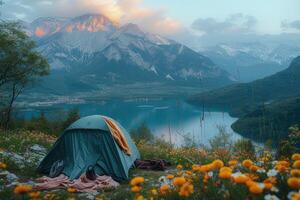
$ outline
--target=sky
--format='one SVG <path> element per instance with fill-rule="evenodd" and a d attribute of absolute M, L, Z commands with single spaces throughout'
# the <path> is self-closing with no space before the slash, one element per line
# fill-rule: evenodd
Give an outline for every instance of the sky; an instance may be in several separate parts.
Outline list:
<path fill-rule="evenodd" d="M 173 36 L 179 38 L 187 38 L 201 36 L 228 37 L 233 38 L 237 36 L 254 35 L 262 35 L 266 34 L 277 35 L 283 33 L 300 33 L 300 0 L 2 0 L 4 3 L 1 8 L 1 17 L 12 19 L 20 19 L 29 22 L 39 17 L 53 16 L 68 17 L 73 17 L 88 13 L 100 13 L 121 24 L 132 22 L 140 25 L 144 30 L 168 36 Z"/>

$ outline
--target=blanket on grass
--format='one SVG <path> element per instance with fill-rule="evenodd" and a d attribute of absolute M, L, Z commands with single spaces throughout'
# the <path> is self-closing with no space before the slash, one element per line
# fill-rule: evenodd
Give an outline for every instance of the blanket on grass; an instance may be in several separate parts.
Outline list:
<path fill-rule="evenodd" d="M 169 166 L 171 166 L 171 163 L 168 161 L 161 159 L 148 159 L 144 160 L 136 160 L 134 163 L 136 168 L 140 169 L 149 170 L 164 170 Z"/>
<path fill-rule="evenodd" d="M 82 176 L 81 174 L 80 178 L 73 181 L 69 180 L 69 178 L 62 174 L 57 177 L 53 178 L 47 177 L 46 176 L 36 179 L 37 183 L 34 187 L 35 190 L 46 190 L 61 189 L 74 188 L 76 192 L 80 192 L 84 193 L 97 191 L 97 190 L 105 188 L 114 188 L 119 186 L 119 183 L 115 181 L 109 176 L 97 176 L 96 180 L 89 180 L 84 173 Z"/>

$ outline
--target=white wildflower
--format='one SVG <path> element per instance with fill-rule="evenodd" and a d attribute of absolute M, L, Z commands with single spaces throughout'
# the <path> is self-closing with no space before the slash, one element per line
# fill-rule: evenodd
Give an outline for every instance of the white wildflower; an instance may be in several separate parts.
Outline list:
<path fill-rule="evenodd" d="M 275 177 L 278 173 L 278 171 L 274 169 L 272 169 L 268 171 L 267 174 L 268 177 Z"/>
<path fill-rule="evenodd" d="M 274 195 L 269 194 L 265 195 L 264 199 L 267 200 L 281 200 L 275 195 Z"/>
<path fill-rule="evenodd" d="M 211 177 L 213 176 L 213 172 L 211 170 L 209 173 L 208 171 L 208 176 Z"/>

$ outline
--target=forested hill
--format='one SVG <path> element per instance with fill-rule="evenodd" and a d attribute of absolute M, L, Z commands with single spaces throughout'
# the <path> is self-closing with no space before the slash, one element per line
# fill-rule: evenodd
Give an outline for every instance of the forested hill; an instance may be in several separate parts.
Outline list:
<path fill-rule="evenodd" d="M 189 99 L 190 102 L 196 104 L 200 105 L 204 105 L 225 106 L 230 108 L 232 114 L 236 108 L 244 108 L 244 109 L 248 106 L 253 107 L 260 104 L 270 102 L 275 100 L 284 99 L 293 96 L 300 95 L 300 56 L 299 56 L 293 60 L 288 68 L 271 76 L 258 80 L 249 83 L 237 84 L 206 92 L 194 96 Z"/>
<path fill-rule="evenodd" d="M 286 137 L 288 132 L 288 128 L 294 125 L 300 124 L 300 96 L 276 102 L 267 105 L 261 106 L 237 120 L 232 126 L 234 130 L 242 135 L 258 140 L 272 139 L 274 141 L 279 141 L 279 139 Z"/>

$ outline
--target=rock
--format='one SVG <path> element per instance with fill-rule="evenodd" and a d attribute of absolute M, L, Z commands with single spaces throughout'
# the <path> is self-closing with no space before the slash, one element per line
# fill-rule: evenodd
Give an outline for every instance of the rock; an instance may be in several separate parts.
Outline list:
<path fill-rule="evenodd" d="M 6 176 L 8 182 L 11 183 L 19 179 L 14 173 L 8 173 Z"/>
<path fill-rule="evenodd" d="M 47 150 L 43 146 L 36 144 L 35 144 L 29 148 L 25 153 L 24 155 L 26 159 L 26 162 L 30 164 L 37 165 L 39 164 L 46 155 Z"/>
<path fill-rule="evenodd" d="M 36 152 L 45 154 L 46 152 L 46 148 L 43 147 L 37 144 L 35 144 L 29 148 L 31 149 L 29 150 Z"/>
<path fill-rule="evenodd" d="M 7 185 L 5 186 L 7 187 L 13 187 L 20 184 L 18 181 L 15 181 L 11 183 Z"/>
<path fill-rule="evenodd" d="M 0 174 L 0 176 L 6 176 L 10 173 L 6 170 L 5 171 L 1 171 Z"/>

